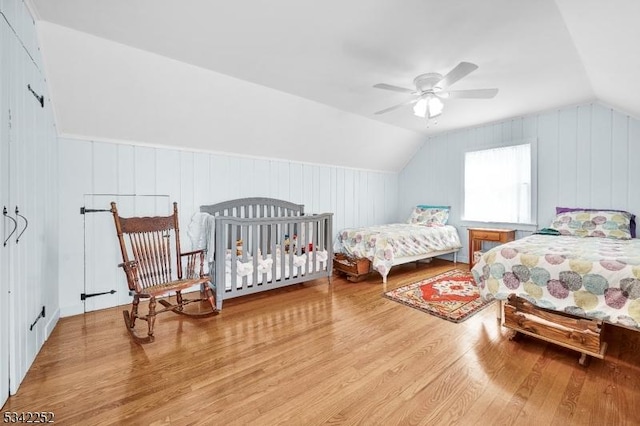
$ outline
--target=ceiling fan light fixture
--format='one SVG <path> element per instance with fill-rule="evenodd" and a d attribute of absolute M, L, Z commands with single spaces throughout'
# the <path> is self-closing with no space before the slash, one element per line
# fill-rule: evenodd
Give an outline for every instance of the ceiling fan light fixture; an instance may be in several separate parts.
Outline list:
<path fill-rule="evenodd" d="M 427 105 L 428 105 L 428 117 L 431 118 L 439 116 L 442 113 L 444 104 L 443 103 L 438 97 L 434 96 L 429 98 Z"/>
<path fill-rule="evenodd" d="M 422 98 L 417 102 L 416 102 L 413 108 L 414 114 L 415 115 L 422 118 L 425 118 L 427 113 L 427 99 Z"/>
<path fill-rule="evenodd" d="M 413 105 L 413 110 L 415 115 L 428 120 L 438 116 L 443 112 L 443 104 L 442 100 L 467 98 L 468 99 L 490 99 L 496 96 L 498 89 L 478 89 L 456 90 L 450 91 L 449 87 L 479 67 L 477 65 L 467 62 L 461 62 L 449 72 L 443 76 L 437 73 L 429 73 L 418 75 L 413 82 L 416 90 L 383 83 L 375 84 L 373 87 L 381 89 L 404 93 L 414 94 L 414 98 L 388 108 L 375 112 L 376 115 L 386 113 L 408 105 Z"/>
<path fill-rule="evenodd" d="M 438 97 L 432 95 L 428 95 L 427 97 L 421 99 L 414 104 L 413 110 L 415 115 L 422 118 L 433 118 L 438 116 L 442 113 L 444 104 Z"/>

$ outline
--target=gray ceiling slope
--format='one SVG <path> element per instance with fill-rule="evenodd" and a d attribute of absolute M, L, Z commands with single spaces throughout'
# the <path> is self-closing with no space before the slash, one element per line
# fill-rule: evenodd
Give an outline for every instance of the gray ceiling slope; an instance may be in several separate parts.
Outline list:
<path fill-rule="evenodd" d="M 542 0 L 530 1 L 496 0 L 476 1 L 394 0 L 304 1 L 298 0 L 262 1 L 158 0 L 28 0 L 40 21 L 54 24 L 44 36 L 45 61 L 69 68 L 80 65 L 80 58 L 65 58 L 60 26 L 95 36 L 77 41 L 77 45 L 103 45 L 99 38 L 250 83 L 272 89 L 420 135 L 433 134 L 597 99 L 632 115 L 640 117 L 640 78 L 640 59 L 635 45 L 640 35 L 632 19 L 640 15 L 640 2 L 633 0 Z M 427 72 L 446 73 L 461 61 L 475 62 L 480 68 L 454 85 L 451 89 L 500 88 L 494 100 L 448 100 L 437 125 L 427 126 L 424 120 L 414 116 L 409 106 L 380 116 L 372 113 L 408 99 L 408 95 L 371 88 L 381 82 L 411 88 L 414 76 Z M 246 103 L 261 103 L 260 96 L 253 96 L 246 88 L 237 95 Z M 53 95 L 59 95 L 65 85 L 53 78 Z M 398 169 L 408 158 L 404 157 L 381 169 Z M 66 118 L 69 127 L 81 127 L 81 119 Z M 415 148 L 412 141 L 401 155 L 410 156 Z M 64 105 L 56 111 L 58 118 L 69 113 Z"/>

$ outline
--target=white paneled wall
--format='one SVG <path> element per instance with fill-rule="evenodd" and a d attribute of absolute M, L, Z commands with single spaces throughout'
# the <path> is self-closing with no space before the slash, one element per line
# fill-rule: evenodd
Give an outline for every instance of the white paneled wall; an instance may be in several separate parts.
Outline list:
<path fill-rule="evenodd" d="M 396 173 L 370 171 L 288 161 L 143 146 L 68 139 L 61 139 L 59 152 L 60 174 L 60 301 L 62 317 L 84 312 L 79 296 L 84 291 L 83 248 L 83 217 L 79 212 L 86 194 L 169 195 L 170 199 L 179 203 L 182 230 L 186 230 L 192 215 L 203 205 L 237 198 L 262 196 L 282 199 L 305 205 L 305 211 L 309 213 L 334 212 L 334 232 L 345 227 L 371 225 L 396 221 L 398 177 Z M 190 244 L 184 231 L 181 235 L 186 247 Z M 124 217 L 128 212 L 120 212 Z"/>
<path fill-rule="evenodd" d="M 0 9 L 5 20 L 9 22 L 15 37 L 20 40 L 20 42 L 27 54 L 42 72 L 42 58 L 39 52 L 40 50 L 37 35 L 35 28 L 35 22 L 23 0 L 0 0 Z"/>
<path fill-rule="evenodd" d="M 2 220 L 3 243 L 0 247 L 0 260 L 2 271 L 0 275 L 0 357 L 2 369 L 0 376 L 0 403 L 3 403 L 6 388 L 15 393 L 43 344 L 57 322 L 59 313 L 58 298 L 58 246 L 57 141 L 46 83 L 42 71 L 34 23 L 28 10 L 22 1 L 0 1 L 0 40 L 2 48 L 0 58 L 0 118 L 0 207 L 8 213 Z M 9 360 L 5 359 L 7 344 L 9 348 Z M 8 371 L 10 388 L 6 375 Z"/>
<path fill-rule="evenodd" d="M 431 138 L 400 174 L 399 180 L 401 212 L 405 212 L 413 205 L 420 203 L 448 204 L 452 206 L 450 223 L 458 227 L 464 246 L 459 259 L 467 261 L 467 230 L 460 218 L 462 212 L 465 150 L 478 149 L 490 144 L 536 138 L 538 150 L 538 179 L 537 222 L 538 228 L 549 226 L 557 206 L 623 209 L 640 215 L 640 198 L 637 191 L 640 186 L 640 169 L 636 166 L 640 153 L 640 121 L 636 119 L 598 103 L 570 107 L 449 133 Z M 519 236 L 529 234 L 523 230 Z"/>

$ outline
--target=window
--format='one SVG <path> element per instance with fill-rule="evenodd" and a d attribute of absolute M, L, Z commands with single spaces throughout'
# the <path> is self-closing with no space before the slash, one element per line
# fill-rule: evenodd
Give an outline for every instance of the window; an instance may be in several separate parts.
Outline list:
<path fill-rule="evenodd" d="M 532 171 L 532 159 L 536 159 L 532 152 L 532 143 L 514 145 L 469 152 L 465 152 L 464 165 L 464 219 L 469 221 L 496 222 L 531 224 L 534 220 L 535 181 Z"/>

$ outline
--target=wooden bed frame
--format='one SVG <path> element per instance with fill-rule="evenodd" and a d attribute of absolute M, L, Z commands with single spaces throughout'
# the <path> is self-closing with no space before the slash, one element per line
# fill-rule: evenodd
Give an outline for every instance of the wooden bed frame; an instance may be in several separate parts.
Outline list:
<path fill-rule="evenodd" d="M 366 258 L 350 258 L 341 253 L 336 253 L 336 258 L 334 264 L 336 270 L 346 275 L 347 280 L 354 282 L 361 281 L 371 272 L 371 261 Z M 392 264 L 394 266 L 414 262 L 426 261 L 430 262 L 432 258 L 443 255 L 452 253 L 454 256 L 454 263 L 457 264 L 457 252 L 461 249 L 454 249 L 450 250 L 436 251 L 424 254 L 413 256 L 395 258 Z M 387 283 L 387 277 L 382 277 L 384 285 Z"/>
<path fill-rule="evenodd" d="M 214 255 L 210 265 L 211 284 L 215 292 L 216 309 L 220 310 L 224 300 L 244 295 L 256 293 L 326 277 L 330 280 L 333 266 L 332 213 L 305 215 L 304 206 L 286 201 L 269 198 L 243 198 L 200 207 L 200 211 L 215 216 L 215 226 L 208 232 L 214 232 Z M 268 256 L 274 260 L 270 271 L 272 279 L 268 281 L 266 272 L 259 272 L 259 261 Z M 251 265 L 252 272 L 249 276 L 237 277 L 238 262 Z M 306 262 L 304 272 L 294 265 L 294 255 Z M 319 263 L 319 253 L 327 252 L 326 262 Z M 227 266 L 227 252 L 230 252 L 230 267 Z M 303 235 L 296 235 L 302 229 L 309 230 Z M 281 274 L 277 267 L 277 260 L 282 266 Z M 226 282 L 229 275 L 232 282 Z M 293 236 L 297 237 L 294 244 Z"/>

